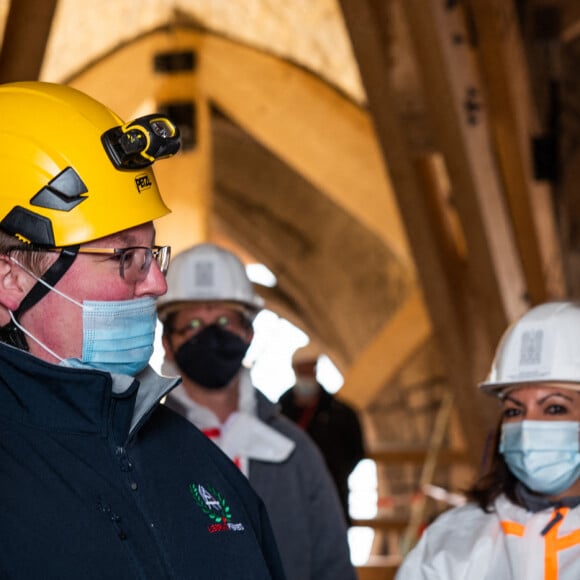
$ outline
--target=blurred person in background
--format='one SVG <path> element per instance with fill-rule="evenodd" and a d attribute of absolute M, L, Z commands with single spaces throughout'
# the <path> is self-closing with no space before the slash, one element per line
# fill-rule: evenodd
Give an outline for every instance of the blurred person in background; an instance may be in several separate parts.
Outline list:
<path fill-rule="evenodd" d="M 337 493 L 320 453 L 309 437 L 279 413 L 279 409 L 252 385 L 249 370 L 243 367 L 242 362 L 254 336 L 252 322 L 264 304 L 256 293 L 239 258 L 229 251 L 210 243 L 202 243 L 175 256 L 168 274 L 168 293 L 158 300 L 158 315 L 163 324 L 164 372 L 180 373 L 184 382 L 169 395 L 166 404 L 189 420 L 221 448 L 247 477 L 266 505 L 288 580 L 353 580 L 356 576 L 350 559 L 346 528 Z"/>
<path fill-rule="evenodd" d="M 317 379 L 317 366 L 320 352 L 308 344 L 294 353 L 292 360 L 292 365 L 296 378 L 295 385 L 280 397 L 281 412 L 309 434 L 320 449 L 337 488 L 347 523 L 351 523 L 348 500 L 349 493 L 348 478 L 358 463 L 365 455 L 362 428 L 356 411 L 323 388 Z"/>

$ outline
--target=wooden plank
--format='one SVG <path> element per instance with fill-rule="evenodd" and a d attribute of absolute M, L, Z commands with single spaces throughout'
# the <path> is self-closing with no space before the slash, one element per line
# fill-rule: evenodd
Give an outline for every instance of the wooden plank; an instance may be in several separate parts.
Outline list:
<path fill-rule="evenodd" d="M 394 580 L 396 573 L 401 562 L 401 557 L 397 555 L 381 556 L 377 556 L 371 555 L 368 562 L 365 564 L 356 568 L 357 576 L 358 580 Z"/>
<path fill-rule="evenodd" d="M 0 54 L 0 82 L 10 82 L 26 80 L 37 80 L 39 77 L 58 0 L 12 0 L 6 22 L 3 42 Z"/>
<path fill-rule="evenodd" d="M 388 464 L 406 464 L 423 465 L 428 456 L 428 449 L 424 447 L 399 445 L 385 445 L 372 448 L 367 451 L 367 457 L 377 462 Z M 468 457 L 465 450 L 442 449 L 438 452 L 437 459 L 437 465 L 452 465 L 469 463 Z"/>

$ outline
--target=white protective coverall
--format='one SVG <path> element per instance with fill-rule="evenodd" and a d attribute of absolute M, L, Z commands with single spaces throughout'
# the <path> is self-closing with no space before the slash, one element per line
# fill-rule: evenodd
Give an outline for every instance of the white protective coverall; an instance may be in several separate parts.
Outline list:
<path fill-rule="evenodd" d="M 406 558 L 397 573 L 396 580 L 580 580 L 580 505 L 572 509 L 566 507 L 546 509 L 538 512 L 531 512 L 510 502 L 504 495 L 496 500 L 493 513 L 486 513 L 475 504 L 471 503 L 444 513 L 426 529 L 419 542 Z"/>

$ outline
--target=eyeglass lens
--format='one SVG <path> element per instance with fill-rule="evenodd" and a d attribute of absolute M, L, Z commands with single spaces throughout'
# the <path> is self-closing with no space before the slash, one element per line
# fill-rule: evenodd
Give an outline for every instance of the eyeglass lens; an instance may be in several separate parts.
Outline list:
<path fill-rule="evenodd" d="M 126 248 L 122 251 L 120 263 L 120 271 L 121 277 L 130 282 L 145 280 L 149 272 L 153 257 L 155 259 L 163 275 L 165 275 L 169 264 L 170 250 L 169 246 L 151 248 L 143 247 Z"/>

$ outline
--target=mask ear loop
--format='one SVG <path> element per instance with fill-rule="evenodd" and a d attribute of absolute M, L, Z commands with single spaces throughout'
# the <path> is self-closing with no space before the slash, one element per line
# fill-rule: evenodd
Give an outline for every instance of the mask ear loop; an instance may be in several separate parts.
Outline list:
<path fill-rule="evenodd" d="M 26 339 L 26 335 L 31 337 L 29 333 L 23 331 L 21 326 L 17 322 L 22 314 L 28 310 L 43 298 L 56 284 L 64 275 L 72 265 L 78 254 L 79 245 L 66 247 L 62 249 L 57 259 L 37 282 L 24 298 L 20 304 L 17 310 L 10 314 L 11 318 L 11 322 L 0 328 L 0 341 L 25 351 L 30 350 Z"/>
<path fill-rule="evenodd" d="M 63 362 L 64 359 L 58 355 L 41 341 L 35 337 L 28 331 L 24 327 L 19 324 L 14 315 L 12 311 L 9 311 L 11 321 L 10 325 L 13 325 L 15 329 L 35 342 L 48 353 L 61 362 Z M 27 343 L 25 350 L 29 350 Z"/>
<path fill-rule="evenodd" d="M 45 279 L 37 277 L 31 270 L 27 268 L 14 258 L 11 257 L 10 259 L 33 278 L 40 284 L 46 288 L 44 295 L 49 291 L 53 291 L 54 292 L 65 299 L 83 309 L 83 304 L 79 302 L 71 297 L 67 295 L 54 286 L 48 283 Z"/>

